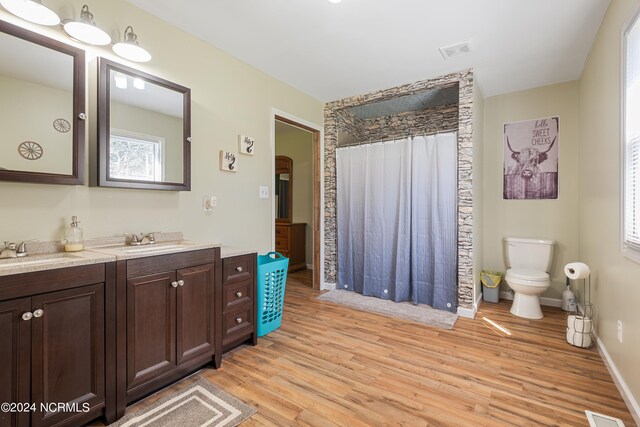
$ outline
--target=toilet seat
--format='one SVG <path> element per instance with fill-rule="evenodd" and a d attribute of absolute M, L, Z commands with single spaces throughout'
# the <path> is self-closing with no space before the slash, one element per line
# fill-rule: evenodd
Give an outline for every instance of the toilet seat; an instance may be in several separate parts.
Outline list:
<path fill-rule="evenodd" d="M 549 280 L 549 276 L 546 272 L 530 269 L 515 268 L 507 270 L 505 277 L 511 277 L 509 278 L 524 280 L 536 282 L 543 282 Z"/>

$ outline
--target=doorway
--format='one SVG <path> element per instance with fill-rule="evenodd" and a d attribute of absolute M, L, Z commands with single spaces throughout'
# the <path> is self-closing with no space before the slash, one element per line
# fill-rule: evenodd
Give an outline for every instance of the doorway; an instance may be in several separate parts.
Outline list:
<path fill-rule="evenodd" d="M 305 280 L 314 289 L 321 290 L 321 182 L 320 178 L 321 158 L 321 131 L 298 121 L 275 113 L 274 166 L 274 187 L 272 192 L 274 199 L 274 249 L 289 258 L 290 272 L 304 272 L 305 277 L 311 276 L 311 281 Z"/>

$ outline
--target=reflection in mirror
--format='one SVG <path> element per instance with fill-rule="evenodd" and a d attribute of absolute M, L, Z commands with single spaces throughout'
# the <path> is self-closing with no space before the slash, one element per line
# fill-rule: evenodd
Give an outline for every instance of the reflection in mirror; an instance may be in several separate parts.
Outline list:
<path fill-rule="evenodd" d="M 0 141 L 0 179 L 30 182 L 81 184 L 83 179 L 82 172 L 84 137 L 84 126 L 79 117 L 84 107 L 84 52 L 40 35 L 0 21 L 0 103 L 0 130 L 2 137 Z"/>
<path fill-rule="evenodd" d="M 274 193 L 276 209 L 276 222 L 283 223 L 290 223 L 292 220 L 292 203 L 293 169 L 293 163 L 292 159 L 286 156 L 275 156 L 275 189 Z"/>
<path fill-rule="evenodd" d="M 100 59 L 101 81 L 99 106 L 100 150 L 101 156 L 99 185 L 119 187 L 182 190 L 189 190 L 189 144 L 187 140 L 189 133 L 189 89 L 170 83 L 158 78 L 103 59 Z"/>

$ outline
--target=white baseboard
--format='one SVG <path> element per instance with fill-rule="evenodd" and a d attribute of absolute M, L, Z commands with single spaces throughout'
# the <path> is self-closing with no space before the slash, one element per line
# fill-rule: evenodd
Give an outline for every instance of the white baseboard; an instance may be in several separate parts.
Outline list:
<path fill-rule="evenodd" d="M 322 290 L 332 290 L 336 289 L 336 283 L 332 283 L 322 282 L 321 289 Z"/>
<path fill-rule="evenodd" d="M 313 270 L 313 265 L 311 264 L 306 264 L 306 268 L 309 270 Z"/>
<path fill-rule="evenodd" d="M 562 303 L 561 299 L 544 297 L 540 297 L 540 304 L 546 306 L 561 308 Z M 500 294 L 500 298 L 503 299 L 509 300 L 513 300 L 513 294 L 507 291 L 501 291 Z"/>
<path fill-rule="evenodd" d="M 598 336 L 596 336 L 597 349 L 603 360 L 611 376 L 634 420 L 636 424 L 640 426 L 640 407 L 627 385 L 605 347 L 604 344 Z"/>
<path fill-rule="evenodd" d="M 457 315 L 463 317 L 467 318 L 474 319 L 476 314 L 476 310 L 474 308 L 470 308 L 458 307 L 457 310 Z"/>

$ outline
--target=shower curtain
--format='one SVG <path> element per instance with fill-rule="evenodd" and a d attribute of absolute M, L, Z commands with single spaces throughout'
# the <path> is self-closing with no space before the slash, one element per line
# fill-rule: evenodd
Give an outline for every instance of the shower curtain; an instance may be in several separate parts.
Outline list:
<path fill-rule="evenodd" d="M 408 301 L 427 304 L 437 308 L 455 312 L 457 303 L 457 139 L 455 132 L 337 149 L 336 153 L 337 167 L 338 274 L 338 288 L 397 302 Z"/>

